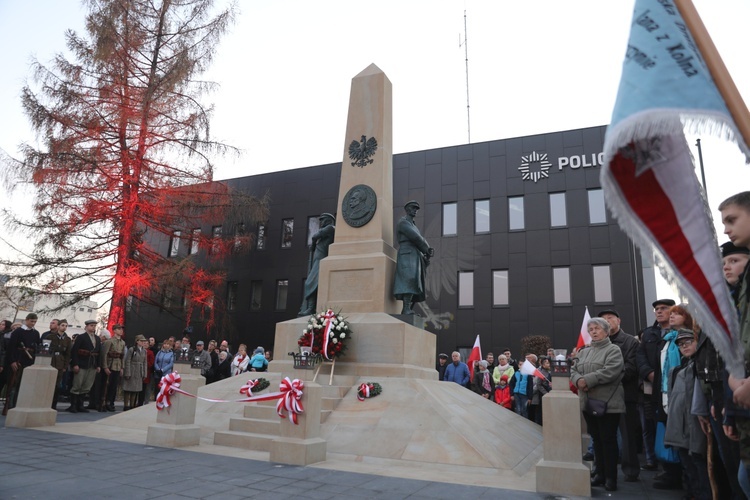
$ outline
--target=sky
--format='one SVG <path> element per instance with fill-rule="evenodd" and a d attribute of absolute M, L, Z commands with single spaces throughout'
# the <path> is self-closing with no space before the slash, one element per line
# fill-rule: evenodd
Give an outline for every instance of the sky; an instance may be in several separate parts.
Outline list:
<path fill-rule="evenodd" d="M 279 0 L 239 0 L 237 21 L 219 45 L 216 58 L 205 78 L 221 85 L 207 101 L 215 103 L 212 137 L 242 149 L 241 157 L 216 159 L 216 180 L 342 161 L 344 151 L 350 80 L 373 62 L 385 72 L 393 86 L 394 153 L 413 151 L 608 124 L 614 104 L 635 0 L 523 0 L 379 0 L 375 2 Z M 19 96 L 24 83 L 31 80 L 30 63 L 32 57 L 45 64 L 65 49 L 64 34 L 68 28 L 82 33 L 85 11 L 79 0 L 0 0 L 0 68 L 0 149 L 17 157 L 19 144 L 35 139 L 21 108 Z M 750 3 L 739 0 L 693 0 L 745 102 L 750 98 L 750 70 L 745 59 L 750 36 L 744 22 L 750 17 Z M 702 142 L 709 206 L 715 215 L 720 244 L 724 240 L 716 208 L 723 199 L 750 186 L 750 171 L 736 145 L 703 134 Z M 467 118 L 467 46 L 470 128 Z M 688 136 L 692 146 L 698 136 Z M 0 186 L 2 199 L 8 195 Z"/>

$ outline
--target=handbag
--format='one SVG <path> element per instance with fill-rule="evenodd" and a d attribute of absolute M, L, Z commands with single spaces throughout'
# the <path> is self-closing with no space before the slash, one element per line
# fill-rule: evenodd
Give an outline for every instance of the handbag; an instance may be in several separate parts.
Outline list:
<path fill-rule="evenodd" d="M 615 385 L 615 389 L 607 400 L 604 401 L 588 397 L 584 406 L 584 412 L 597 417 L 601 417 L 605 415 L 607 410 L 608 404 L 616 392 L 622 379 L 621 375 Z"/>
<path fill-rule="evenodd" d="M 657 422 L 654 446 L 654 451 L 656 456 L 659 461 L 670 463 L 680 463 L 679 455 L 677 450 L 671 446 L 665 445 L 664 440 L 666 427 L 664 422 Z"/>

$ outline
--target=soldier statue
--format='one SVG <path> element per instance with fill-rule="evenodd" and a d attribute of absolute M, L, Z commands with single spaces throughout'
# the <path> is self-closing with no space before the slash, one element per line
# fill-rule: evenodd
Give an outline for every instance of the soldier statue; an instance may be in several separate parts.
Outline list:
<path fill-rule="evenodd" d="M 309 269 L 304 289 L 304 298 L 298 316 L 305 316 L 314 314 L 316 311 L 320 261 L 328 255 L 329 246 L 333 242 L 335 233 L 334 216 L 329 213 L 323 213 L 319 218 L 320 224 L 320 228 L 312 237 L 312 244 L 310 251 Z"/>
<path fill-rule="evenodd" d="M 434 251 L 420 233 L 414 222 L 414 218 L 421 207 L 417 201 L 410 201 L 404 206 L 406 214 L 399 221 L 397 227 L 397 240 L 399 244 L 397 259 L 393 293 L 395 298 L 403 301 L 402 315 L 414 315 L 413 304 L 425 301 L 425 280 L 426 268 L 429 264 L 430 258 L 434 256 Z"/>

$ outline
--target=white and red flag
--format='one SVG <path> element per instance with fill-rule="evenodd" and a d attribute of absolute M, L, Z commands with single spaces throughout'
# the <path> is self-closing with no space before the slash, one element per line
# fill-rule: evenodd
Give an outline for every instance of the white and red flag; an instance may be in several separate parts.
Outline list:
<path fill-rule="evenodd" d="M 747 146 L 750 128 L 747 110 L 694 8 L 688 0 L 669 2 L 654 0 L 636 0 L 621 80 L 611 122 L 606 134 L 601 182 L 606 203 L 619 225 L 646 255 L 652 255 L 663 276 L 679 288 L 704 331 L 712 340 L 724 358 L 730 371 L 737 376 L 744 376 L 737 315 L 721 270 L 721 259 L 711 213 L 698 179 L 684 134 L 684 126 L 695 132 L 712 132 L 736 141 L 750 162 L 750 150 Z"/>
<path fill-rule="evenodd" d="M 525 375 L 529 375 L 537 377 L 543 380 L 547 380 L 545 376 L 541 372 L 540 370 L 527 360 L 523 362 L 520 368 L 521 373 Z"/>
<path fill-rule="evenodd" d="M 474 362 L 481 360 L 482 358 L 479 336 L 477 334 L 474 345 L 470 354 L 467 360 L 467 365 L 469 369 L 470 377 L 473 377 L 474 373 Z"/>
<path fill-rule="evenodd" d="M 591 338 L 588 332 L 587 324 L 591 318 L 587 307 L 586 305 L 585 312 L 579 334 L 577 345 L 577 349 L 581 349 L 580 348 L 591 343 Z"/>

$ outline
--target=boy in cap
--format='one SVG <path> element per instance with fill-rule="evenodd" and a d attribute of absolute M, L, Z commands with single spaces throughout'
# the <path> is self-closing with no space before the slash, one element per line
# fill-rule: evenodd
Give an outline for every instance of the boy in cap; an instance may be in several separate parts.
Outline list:
<path fill-rule="evenodd" d="M 438 363 L 436 369 L 439 375 L 439 381 L 443 381 L 445 376 L 445 372 L 447 367 L 448 355 L 444 353 L 440 353 L 438 359 Z"/>

